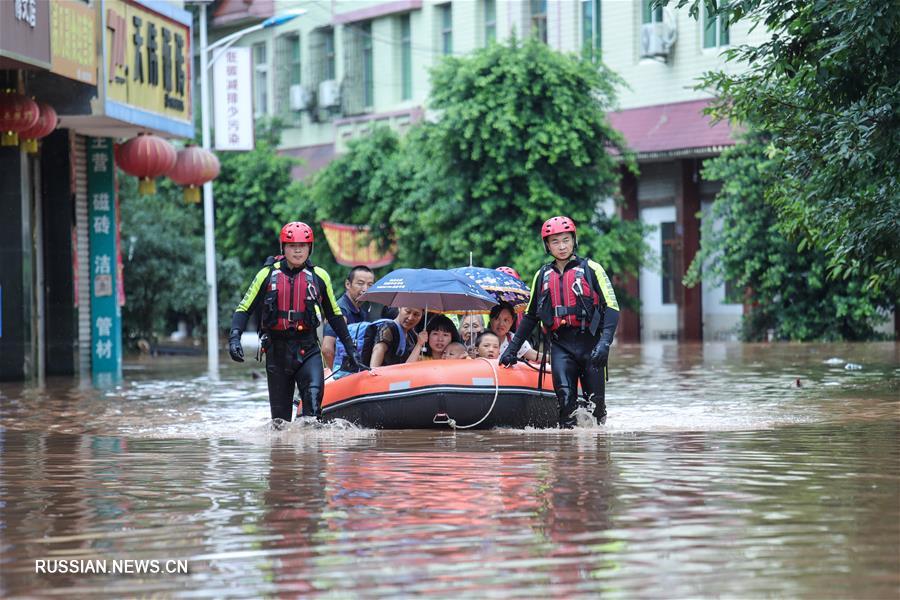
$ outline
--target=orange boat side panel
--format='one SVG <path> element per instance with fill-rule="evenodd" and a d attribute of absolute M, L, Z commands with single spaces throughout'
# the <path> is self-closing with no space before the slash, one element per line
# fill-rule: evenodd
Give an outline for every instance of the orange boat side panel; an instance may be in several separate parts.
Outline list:
<path fill-rule="evenodd" d="M 377 394 L 393 391 L 443 385 L 489 387 L 494 387 L 494 369 L 483 359 L 422 360 L 414 363 L 381 367 L 326 382 L 323 403 L 324 408 L 343 400 L 368 394 Z M 493 364 L 497 371 L 500 387 L 537 388 L 539 374 L 537 370 L 526 365 L 519 363 L 510 368 L 500 367 L 494 359 Z M 542 386 L 545 391 L 553 393 L 552 377 L 548 364 Z"/>

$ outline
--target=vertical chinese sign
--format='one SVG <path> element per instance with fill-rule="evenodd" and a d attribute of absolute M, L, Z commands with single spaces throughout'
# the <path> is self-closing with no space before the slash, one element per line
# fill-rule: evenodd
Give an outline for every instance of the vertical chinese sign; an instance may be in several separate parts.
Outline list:
<path fill-rule="evenodd" d="M 122 357 L 121 310 L 118 291 L 117 246 L 117 210 L 115 190 L 115 172 L 112 141 L 108 138 L 89 138 L 87 139 L 88 165 L 88 212 L 91 285 L 91 353 L 92 377 L 95 386 L 104 387 L 120 381 L 122 372 Z"/>
<path fill-rule="evenodd" d="M 254 144 L 252 93 L 252 78 L 250 48 L 229 48 L 216 58 L 214 65 L 214 87 L 213 92 L 214 114 L 215 146 L 216 150 L 253 150 Z"/>

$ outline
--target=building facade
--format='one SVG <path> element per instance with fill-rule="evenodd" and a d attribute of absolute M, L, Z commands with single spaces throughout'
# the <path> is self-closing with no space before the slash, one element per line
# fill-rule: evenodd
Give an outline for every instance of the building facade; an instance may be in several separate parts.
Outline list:
<path fill-rule="evenodd" d="M 724 303 L 724 286 L 703 285 L 688 290 L 679 283 L 699 248 L 700 220 L 696 215 L 708 209 L 719 187 L 702 179 L 702 163 L 736 142 L 728 123 L 712 124 L 703 113 L 711 94 L 694 88 L 704 71 L 740 68 L 725 62 L 721 52 L 732 44 L 759 43 L 765 34 L 741 22 L 728 27 L 703 15 L 698 22 L 686 10 L 652 8 L 650 0 L 253 0 L 221 0 L 213 14 L 214 37 L 226 35 L 234 29 L 290 9 L 306 9 L 303 17 L 279 28 L 248 35 L 240 44 L 252 47 L 255 111 L 258 116 L 278 116 L 287 123 L 280 151 L 304 160 L 294 173 L 301 178 L 321 168 L 346 148 L 347 142 L 385 124 L 400 132 L 428 116 L 429 70 L 445 55 L 463 56 L 496 40 L 533 35 L 560 52 L 578 53 L 602 60 L 628 84 L 620 90 L 620 109 L 609 117 L 638 155 L 640 175 L 623 174 L 621 215 L 656 226 L 647 240 L 654 254 L 638 278 L 621 283 L 642 300 L 640 313 L 625 311 L 619 337 L 628 341 L 672 340 L 689 341 L 736 339 L 743 306 Z"/>
<path fill-rule="evenodd" d="M 192 137 L 191 70 L 192 18 L 179 0 L 16 0 L 0 3 L 0 88 L 51 106 L 59 117 L 57 128 L 32 151 L 16 143 L 0 146 L 0 319 L 0 380 L 42 379 L 55 375 L 81 375 L 102 386 L 121 377 L 121 307 L 125 298 L 122 281 L 114 143 L 145 131 L 171 138 Z"/>

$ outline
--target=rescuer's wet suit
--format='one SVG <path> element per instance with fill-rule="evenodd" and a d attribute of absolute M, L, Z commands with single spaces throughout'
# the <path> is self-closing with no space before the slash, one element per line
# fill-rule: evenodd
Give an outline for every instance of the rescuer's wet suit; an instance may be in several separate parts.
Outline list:
<path fill-rule="evenodd" d="M 295 385 L 300 390 L 301 404 L 301 416 L 320 416 L 324 384 L 323 364 L 316 329 L 319 324 L 319 308 L 338 338 L 352 347 L 346 323 L 335 300 L 329 276 L 326 271 L 307 262 L 299 268 L 291 269 L 286 260 L 280 260 L 258 272 L 233 315 L 229 349 L 235 359 L 234 343 L 239 350 L 240 335 L 246 327 L 249 315 L 261 305 L 261 345 L 266 357 L 266 368 L 271 417 L 288 421 L 292 419 L 293 397 Z M 357 367 L 355 352 L 350 365 Z"/>
<path fill-rule="evenodd" d="M 502 364 L 515 364 L 516 355 L 536 324 L 540 322 L 548 334 L 553 382 L 559 405 L 559 421 L 561 429 L 575 426 L 574 411 L 579 407 L 578 386 L 580 380 L 582 391 L 582 401 L 584 405 L 594 404 L 594 417 L 601 423 L 605 422 L 606 415 L 605 394 L 605 375 L 609 351 L 618 321 L 618 304 L 610 281 L 602 267 L 596 262 L 572 255 L 561 274 L 553 262 L 542 267 L 533 279 L 531 299 L 514 338 L 500 360 Z"/>

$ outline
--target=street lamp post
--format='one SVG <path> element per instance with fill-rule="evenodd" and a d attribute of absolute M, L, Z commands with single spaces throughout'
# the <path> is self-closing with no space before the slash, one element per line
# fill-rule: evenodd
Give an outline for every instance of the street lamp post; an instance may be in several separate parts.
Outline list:
<path fill-rule="evenodd" d="M 200 6 L 200 76 L 202 147 L 207 150 L 211 149 L 211 139 L 209 116 L 209 69 L 227 48 L 249 33 L 283 24 L 305 13 L 303 9 L 292 10 L 280 15 L 271 17 L 262 22 L 229 35 L 209 46 L 207 42 L 207 8 L 208 0 L 196 0 Z M 218 379 L 219 370 L 216 260 L 215 253 L 213 184 L 210 180 L 203 185 L 205 265 L 207 290 L 207 325 L 208 367 L 210 379 Z M 210 59 L 209 53 L 217 49 L 221 50 Z"/>

